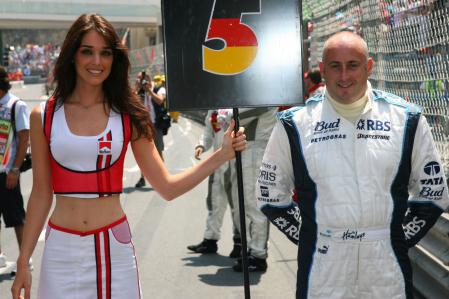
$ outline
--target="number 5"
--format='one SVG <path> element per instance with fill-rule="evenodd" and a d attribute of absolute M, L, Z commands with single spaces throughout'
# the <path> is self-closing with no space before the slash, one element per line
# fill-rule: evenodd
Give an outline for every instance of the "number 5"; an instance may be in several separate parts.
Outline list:
<path fill-rule="evenodd" d="M 202 46 L 203 62 L 203 70 L 212 73 L 220 75 L 233 75 L 241 73 L 247 69 L 253 62 L 257 54 L 258 46 L 257 38 L 253 30 L 248 25 L 241 23 L 241 18 L 243 14 L 254 13 L 260 13 L 260 11 L 241 12 L 238 18 L 231 16 L 227 18 L 221 17 L 217 17 L 215 11 L 217 0 L 214 0 L 212 12 L 207 35 L 205 41 L 206 42 L 216 39 L 222 40 L 225 45 L 223 49 L 217 50 L 211 48 L 205 45 Z M 218 0 L 221 7 L 220 12 L 226 11 L 226 9 L 233 10 L 234 7 L 228 7 L 234 3 L 226 0 Z M 257 0 L 258 4 L 257 6 L 260 7 L 260 2 Z"/>

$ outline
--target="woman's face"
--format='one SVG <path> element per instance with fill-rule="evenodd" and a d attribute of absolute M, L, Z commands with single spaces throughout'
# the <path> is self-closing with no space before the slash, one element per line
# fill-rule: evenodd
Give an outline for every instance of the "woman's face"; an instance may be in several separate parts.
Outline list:
<path fill-rule="evenodd" d="M 76 52 L 74 62 L 77 75 L 77 83 L 83 83 L 94 86 L 102 85 L 102 84 L 110 74 L 113 61 L 113 52 L 103 37 L 96 30 L 92 30 L 87 32 L 82 39 L 80 46 Z"/>

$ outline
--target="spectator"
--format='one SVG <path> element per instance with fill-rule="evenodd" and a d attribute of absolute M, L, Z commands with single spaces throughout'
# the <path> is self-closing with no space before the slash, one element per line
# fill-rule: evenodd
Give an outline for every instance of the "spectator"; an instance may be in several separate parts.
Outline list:
<path fill-rule="evenodd" d="M 306 99 L 310 98 L 320 93 L 324 92 L 324 84 L 322 81 L 320 71 L 319 69 L 312 69 L 305 74 L 304 79 L 305 88 L 307 92 L 306 95 Z"/>
<path fill-rule="evenodd" d="M 137 76 L 136 85 L 136 91 L 140 97 L 143 101 L 145 106 L 148 110 L 150 115 L 150 119 L 153 125 L 155 130 L 154 141 L 158 152 L 162 160 L 164 160 L 163 155 L 164 145 L 163 136 L 164 136 L 162 128 L 158 125 L 158 117 L 162 112 L 162 108 L 165 103 L 166 93 L 162 76 L 158 75 L 154 76 L 154 84 L 148 75 L 144 72 L 140 72 Z M 142 173 L 138 181 L 135 185 L 136 188 L 140 188 L 146 185 L 145 179 Z"/>
<path fill-rule="evenodd" d="M 231 163 L 227 162 L 213 173 L 209 178 L 208 191 L 206 202 L 208 213 L 206 224 L 206 228 L 203 241 L 196 245 L 187 246 L 188 249 L 197 253 L 216 253 L 218 249 L 217 242 L 221 236 L 221 228 L 227 204 L 230 206 L 233 223 L 233 238 L 234 246 L 229 256 L 234 259 L 241 256 L 241 240 L 238 228 L 238 218 L 235 214 L 232 197 L 231 168 Z M 205 127 L 201 136 L 199 143 L 195 148 L 195 158 L 199 160 L 201 155 L 213 146 L 214 151 L 220 147 L 222 142 L 224 131 L 218 122 L 217 118 L 218 112 L 215 110 L 209 110 L 205 119 Z"/>
<path fill-rule="evenodd" d="M 277 108 L 245 108 L 240 110 L 239 117 L 241 122 L 240 124 L 245 127 L 247 138 L 247 150 L 242 155 L 243 181 L 245 204 L 245 208 L 248 243 L 248 268 L 250 272 L 254 272 L 259 271 L 263 272 L 267 270 L 268 242 L 269 223 L 266 216 L 257 209 L 256 201 L 254 200 L 257 191 L 253 182 L 257 180 L 259 175 L 258 168 L 262 160 L 263 154 L 271 132 L 276 121 L 276 116 Z M 219 110 L 219 123 L 229 123 L 232 116 L 232 110 Z M 240 231 L 238 195 L 237 188 L 233 188 L 233 194 L 234 206 L 236 211 L 234 214 L 237 218 L 234 222 L 239 224 Z M 240 258 L 234 263 L 233 270 L 239 272 L 243 271 L 242 259 Z M 237 178 L 235 168 L 233 165 L 232 183 L 237 187 Z M 220 120 L 225 118 L 225 121 Z"/>
<path fill-rule="evenodd" d="M 11 87 L 8 77 L 8 73 L 4 67 L 0 67 L 0 121 L 2 125 L 0 131 L 0 216 L 2 216 L 6 227 L 14 227 L 19 249 L 21 248 L 25 218 L 25 211 L 20 186 L 20 167 L 23 161 L 28 148 L 29 136 L 29 111 L 26 103 L 20 100 L 9 91 Z M 6 266 L 6 255 L 0 250 L 0 268 Z M 32 269 L 31 258 L 28 263 L 31 271 Z"/>

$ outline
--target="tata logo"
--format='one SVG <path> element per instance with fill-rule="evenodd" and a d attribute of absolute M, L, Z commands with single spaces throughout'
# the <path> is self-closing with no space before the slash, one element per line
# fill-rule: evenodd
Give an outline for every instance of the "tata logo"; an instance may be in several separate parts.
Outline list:
<path fill-rule="evenodd" d="M 357 122 L 357 130 L 376 131 L 382 131 L 387 132 L 391 130 L 391 122 L 387 121 L 374 120 L 368 119 L 369 120 L 361 119 Z"/>
<path fill-rule="evenodd" d="M 441 169 L 439 163 L 438 163 L 434 161 L 427 163 L 424 167 L 424 172 L 428 175 L 436 175 L 440 173 Z"/>
<path fill-rule="evenodd" d="M 333 122 L 327 122 L 323 121 L 317 122 L 314 131 L 317 132 L 321 132 L 326 130 L 335 129 L 339 128 L 340 120 L 340 118 L 338 118 L 337 121 Z"/>
<path fill-rule="evenodd" d="M 420 180 L 421 184 L 424 185 L 442 185 L 444 182 L 443 177 L 435 177 L 437 178 L 424 179 Z"/>

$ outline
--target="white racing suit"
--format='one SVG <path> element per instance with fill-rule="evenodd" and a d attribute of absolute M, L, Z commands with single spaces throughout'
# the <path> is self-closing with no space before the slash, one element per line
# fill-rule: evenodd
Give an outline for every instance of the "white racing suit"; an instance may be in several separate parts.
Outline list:
<path fill-rule="evenodd" d="M 370 89 L 368 102 L 360 118 L 353 124 L 337 114 L 323 94 L 308 100 L 305 106 L 290 109 L 281 114 L 268 143 L 261 167 L 261 172 L 257 185 L 257 197 L 258 205 L 271 221 L 292 241 L 298 244 L 297 298 L 412 298 L 412 270 L 408 256 L 408 249 L 416 244 L 432 226 L 449 203 L 448 193 L 443 169 L 434 145 L 429 127 L 419 108 L 393 95 L 380 91 Z"/>
<path fill-rule="evenodd" d="M 238 223 L 234 222 L 239 219 L 233 216 L 235 213 L 232 199 L 231 168 L 231 162 L 227 162 L 216 170 L 213 174 L 209 176 L 208 187 L 208 192 L 206 200 L 208 215 L 206 222 L 206 229 L 204 235 L 204 239 L 215 240 L 219 240 L 221 236 L 221 229 L 225 212 L 226 212 L 227 204 L 230 206 L 233 223 L 233 237 L 235 241 L 240 240 L 240 236 L 238 228 Z M 224 130 L 217 122 L 217 112 L 213 110 L 209 110 L 205 119 L 205 127 L 199 141 L 199 143 L 196 147 L 202 147 L 204 151 L 208 151 L 212 146 L 214 151 L 220 148 L 223 140 Z"/>
<path fill-rule="evenodd" d="M 267 218 L 257 207 L 255 200 L 256 192 L 254 183 L 259 175 L 259 167 L 261 163 L 266 146 L 276 121 L 276 116 L 277 108 L 244 108 L 239 110 L 240 126 L 245 127 L 245 134 L 247 138 L 247 145 L 245 151 L 242 152 L 242 167 L 246 221 L 249 254 L 257 258 L 263 259 L 267 259 L 267 248 L 269 227 L 269 223 Z M 234 223 L 238 223 L 240 228 L 237 180 L 237 173 L 233 162 L 232 173 L 232 181 L 235 186 L 233 189 L 233 198 L 236 211 L 235 215 L 236 219 Z M 227 124 L 230 120 L 232 116 L 232 109 L 227 116 Z"/>

